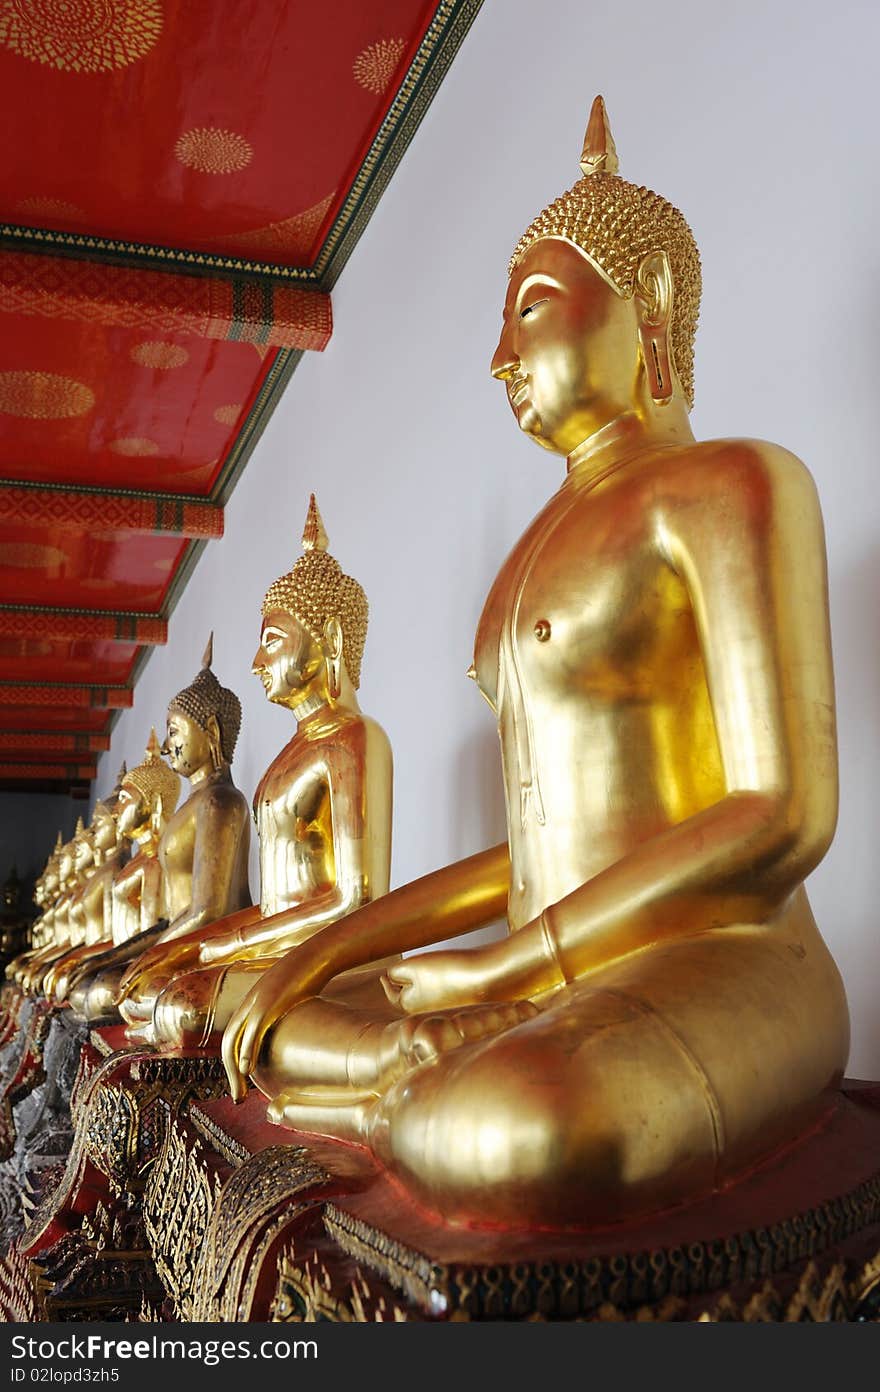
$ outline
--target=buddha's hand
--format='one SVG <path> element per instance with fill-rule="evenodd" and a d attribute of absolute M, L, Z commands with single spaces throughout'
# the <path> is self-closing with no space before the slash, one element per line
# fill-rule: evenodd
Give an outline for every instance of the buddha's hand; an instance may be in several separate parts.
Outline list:
<path fill-rule="evenodd" d="M 147 979 L 157 972 L 170 972 L 182 969 L 189 958 L 194 962 L 196 958 L 196 949 L 190 944 L 162 943 L 148 949 L 137 957 L 126 970 L 121 979 L 117 995 L 117 1001 L 133 996 Z"/>
<path fill-rule="evenodd" d="M 493 944 L 481 948 L 465 949 L 450 949 L 412 956 L 389 968 L 382 977 L 382 984 L 389 1001 L 408 1014 L 421 1014 L 429 1011 L 481 1004 L 488 1001 L 510 998 L 505 991 L 503 978 L 499 972 L 497 945 Z"/>
<path fill-rule="evenodd" d="M 539 1013 L 532 1001 L 526 1001 L 487 1003 L 413 1016 L 385 1027 L 381 1057 L 380 1086 L 387 1087 L 405 1072 L 468 1043 L 475 1043 L 485 1038 L 505 1032 Z"/>
<path fill-rule="evenodd" d="M 266 1037 L 275 1025 L 298 1003 L 319 993 L 334 974 L 320 948 L 319 935 L 287 954 L 261 974 L 258 981 L 229 1020 L 223 1035 L 221 1053 L 233 1101 L 240 1102 L 246 1094 L 249 1078 L 257 1064 Z"/>

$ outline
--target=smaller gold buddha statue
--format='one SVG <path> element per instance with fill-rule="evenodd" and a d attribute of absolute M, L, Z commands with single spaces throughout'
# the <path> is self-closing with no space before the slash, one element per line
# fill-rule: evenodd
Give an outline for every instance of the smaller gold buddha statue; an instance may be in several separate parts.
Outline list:
<path fill-rule="evenodd" d="M 53 910 L 58 891 L 58 859 L 62 842 L 60 831 L 55 844 L 35 885 L 34 899 L 40 912 L 31 929 L 31 945 L 20 953 L 6 966 L 5 973 L 7 978 L 21 985 L 27 965 L 34 961 L 39 953 L 45 950 L 52 940 L 52 922 Z"/>
<path fill-rule="evenodd" d="M 69 911 L 79 882 L 76 867 L 76 851 L 78 839 L 84 830 L 81 816 L 77 821 L 74 836 L 68 841 L 60 844 L 57 855 L 58 879 L 58 892 L 51 909 L 51 940 L 38 956 L 29 963 L 21 983 L 23 988 L 28 994 L 39 995 L 43 993 L 43 984 L 47 974 L 55 963 L 66 953 L 71 945 Z"/>
<path fill-rule="evenodd" d="M 392 756 L 385 730 L 361 711 L 357 695 L 369 610 L 363 589 L 329 553 L 327 536 L 312 494 L 302 540 L 304 554 L 269 589 L 263 602 L 261 641 L 252 665 L 271 702 L 288 708 L 296 721 L 296 733 L 264 774 L 253 801 L 259 835 L 261 882 L 260 904 L 170 944 L 153 948 L 131 970 L 128 989 L 154 1005 L 151 1038 L 162 1047 L 218 1047 L 223 1025 L 260 973 L 291 945 L 306 940 L 337 919 L 387 892 L 390 877 Z M 381 997 L 377 971 L 368 979 L 343 983 L 346 989 Z"/>
<path fill-rule="evenodd" d="M 55 960 L 42 979 L 42 991 L 48 1000 L 56 1003 L 56 988 L 59 981 L 59 975 L 84 942 L 84 923 L 77 911 L 79 902 L 90 877 L 94 871 L 94 848 L 90 831 L 80 815 L 77 821 L 71 845 L 72 857 L 72 868 L 68 901 L 66 907 L 66 948 Z"/>
<path fill-rule="evenodd" d="M 167 819 L 176 807 L 180 789 L 179 776 L 162 761 L 158 738 L 153 728 L 143 761 L 125 774 L 118 794 L 115 817 L 119 833 L 135 847 L 131 857 L 114 875 L 111 891 L 111 930 L 114 947 L 87 959 L 71 972 L 68 984 L 68 1000 L 75 1013 L 91 1023 L 118 1020 L 115 1000 L 123 967 L 117 955 L 126 951 L 130 939 L 164 927 L 164 894 L 162 869 L 158 859 L 159 841 Z"/>
<path fill-rule="evenodd" d="M 91 852 L 90 872 L 71 906 L 70 915 L 77 927 L 76 935 L 80 945 L 70 950 L 53 969 L 52 993 L 57 1004 L 62 1004 L 66 999 L 72 973 L 112 943 L 112 890 L 113 880 L 128 858 L 129 846 L 118 830 L 114 812 L 126 769 L 123 763 L 114 789 L 107 801 L 96 802 L 90 823 L 84 834 Z"/>
<path fill-rule="evenodd" d="M 123 1018 L 129 1025 L 128 1038 L 148 1040 L 155 996 L 170 979 L 175 967 L 174 947 L 177 942 L 205 932 L 212 923 L 251 905 L 248 871 L 250 823 L 248 802 L 232 781 L 231 766 L 241 722 L 241 705 L 235 693 L 220 684 L 212 670 L 213 638 L 211 634 L 198 673 L 192 683 L 173 698 L 168 707 L 166 739 L 162 750 L 177 773 L 190 781 L 191 793 L 166 824 L 159 846 L 168 924 L 151 944 L 151 962 L 164 952 L 165 969 L 156 967 L 146 977 L 139 967 L 138 938 L 130 941 L 134 961 L 120 980 L 118 1005 Z"/>

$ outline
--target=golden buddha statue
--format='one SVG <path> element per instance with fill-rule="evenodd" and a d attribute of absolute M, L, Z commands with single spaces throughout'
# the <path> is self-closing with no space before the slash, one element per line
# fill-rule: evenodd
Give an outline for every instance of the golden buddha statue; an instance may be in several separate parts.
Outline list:
<path fill-rule="evenodd" d="M 170 702 L 167 714 L 167 735 L 163 750 L 175 772 L 189 780 L 192 792 L 167 823 L 158 850 L 163 873 L 168 923 L 150 944 L 155 956 L 162 956 L 165 969 L 155 968 L 146 978 L 139 968 L 139 939 L 130 941 L 132 963 L 120 981 L 118 1004 L 122 1016 L 130 1026 L 129 1038 L 148 1039 L 156 992 L 171 979 L 174 969 L 174 943 L 200 935 L 215 921 L 252 905 L 247 869 L 250 844 L 249 808 L 245 797 L 233 784 L 230 768 L 241 723 L 241 706 L 236 694 L 221 685 L 211 669 L 214 642 L 211 634 L 197 678 Z"/>
<path fill-rule="evenodd" d="M 50 939 L 45 948 L 28 963 L 21 981 L 22 988 L 29 994 L 38 995 L 42 993 L 44 980 L 54 964 L 68 951 L 71 945 L 71 929 L 69 911 L 78 886 L 78 874 L 76 868 L 76 852 L 78 843 L 83 831 L 83 822 L 81 816 L 77 821 L 73 838 L 57 846 L 57 881 L 58 891 L 51 908 L 51 920 Z"/>
<path fill-rule="evenodd" d="M 343 915 L 387 892 L 390 876 L 392 757 L 386 733 L 360 710 L 357 694 L 369 610 L 363 589 L 327 551 L 328 540 L 312 494 L 302 541 L 304 552 L 289 572 L 271 584 L 262 605 L 262 633 L 253 665 L 270 701 L 288 708 L 297 722 L 296 733 L 264 774 L 254 798 L 254 813 L 260 837 L 261 904 L 170 944 L 153 948 L 131 969 L 129 989 L 155 1001 L 150 1039 L 165 1047 L 219 1047 L 222 1028 L 259 973 L 294 944 L 308 938 Z M 377 993 L 379 980 L 374 972 L 370 981 L 347 983 L 349 989 Z"/>
<path fill-rule="evenodd" d="M 106 950 L 112 939 L 112 891 L 113 881 L 128 857 L 128 844 L 121 836 L 116 824 L 115 809 L 127 767 L 123 764 L 115 788 L 107 801 L 96 801 L 90 823 L 84 833 L 84 839 L 91 853 L 89 873 L 70 908 L 70 916 L 76 926 L 79 945 L 67 952 L 53 968 L 52 994 L 57 1004 L 63 1004 L 67 997 L 72 973 L 91 958 Z M 89 852 L 84 850 L 80 854 L 84 859 Z"/>
<path fill-rule="evenodd" d="M 54 905 L 58 892 L 58 859 L 62 843 L 61 834 L 59 830 L 56 842 L 40 875 L 35 884 L 34 899 L 40 912 L 31 929 L 31 945 L 6 965 L 5 976 L 21 986 L 28 965 L 36 960 L 39 953 L 43 952 L 52 941 L 52 921 Z"/>
<path fill-rule="evenodd" d="M 677 1203 L 723 1186 L 822 1118 L 848 1058 L 848 1015 L 841 979 L 816 927 L 802 883 L 828 849 L 836 821 L 837 771 L 823 529 L 815 488 L 804 466 L 783 448 L 746 439 L 696 443 L 688 422 L 700 280 L 698 252 L 684 217 L 661 197 L 621 179 L 601 99 L 591 111 L 579 182 L 535 219 L 515 248 L 493 371 L 522 430 L 568 462 L 565 479 L 513 549 L 491 590 L 477 630 L 474 675 L 498 717 L 508 814 L 508 843 L 426 877 L 328 927 L 267 970 L 228 1023 L 222 1050 L 234 1097 L 242 1097 L 249 1075 L 270 1099 L 271 1120 L 367 1146 L 419 1201 L 452 1223 L 552 1226 L 604 1222 Z M 385 954 L 429 945 L 489 922 L 507 909 L 510 936 L 486 946 L 416 955 L 385 972 L 386 1011 L 357 1011 L 327 992 L 337 975 Z"/>
<path fill-rule="evenodd" d="M 177 774 L 162 761 L 156 729 L 152 729 L 144 760 L 124 775 L 116 803 L 115 818 L 119 834 L 135 847 L 130 859 L 114 874 L 110 895 L 111 933 L 114 946 L 86 959 L 70 971 L 67 986 L 68 1000 L 75 1013 L 91 1023 L 118 1019 L 115 998 L 123 968 L 118 956 L 134 937 L 142 941 L 145 933 L 164 928 L 165 895 L 162 868 L 158 856 L 160 839 L 168 817 L 175 811 L 181 783 Z"/>
<path fill-rule="evenodd" d="M 66 945 L 43 976 L 42 991 L 51 1002 L 55 1000 L 59 974 L 84 942 L 84 923 L 77 911 L 79 902 L 90 877 L 94 870 L 94 848 L 90 833 L 81 816 L 77 820 L 71 847 L 72 868 L 69 880 L 69 890 L 65 907 Z"/>

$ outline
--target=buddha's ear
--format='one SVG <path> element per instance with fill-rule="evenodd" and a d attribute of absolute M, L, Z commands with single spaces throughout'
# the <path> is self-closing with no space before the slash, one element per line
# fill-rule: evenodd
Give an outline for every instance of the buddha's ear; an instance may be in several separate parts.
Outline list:
<path fill-rule="evenodd" d="M 650 393 L 656 403 L 666 403 L 672 398 L 674 387 L 669 341 L 674 299 L 674 286 L 670 264 L 666 251 L 653 251 L 643 258 L 637 270 L 635 292 L 640 342 Z"/>
<path fill-rule="evenodd" d="M 208 739 L 212 762 L 215 771 L 221 768 L 223 763 L 222 738 L 217 715 L 212 713 L 208 718 L 205 725 L 205 732 Z"/>
<path fill-rule="evenodd" d="M 329 691 L 332 698 L 336 699 L 341 693 L 341 669 L 343 657 L 343 633 L 341 624 L 338 616 L 333 615 L 326 620 L 322 632 L 322 644 L 328 667 L 329 683 Z"/>

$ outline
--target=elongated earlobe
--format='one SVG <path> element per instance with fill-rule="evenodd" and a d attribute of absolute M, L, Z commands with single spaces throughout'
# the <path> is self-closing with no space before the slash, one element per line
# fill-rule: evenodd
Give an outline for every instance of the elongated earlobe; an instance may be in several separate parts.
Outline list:
<path fill-rule="evenodd" d="M 669 331 L 671 326 L 673 306 L 673 286 L 671 270 L 666 252 L 652 252 L 642 260 L 637 273 L 637 296 L 639 303 L 639 337 L 648 385 L 652 399 L 660 405 L 672 399 L 674 388 L 673 375 L 669 345 Z"/>
<path fill-rule="evenodd" d="M 328 675 L 328 689 L 331 699 L 338 699 L 341 693 L 342 687 L 341 680 L 342 676 L 343 640 L 342 628 L 338 618 L 334 616 L 328 619 L 325 623 L 323 631 L 323 643 Z"/>

